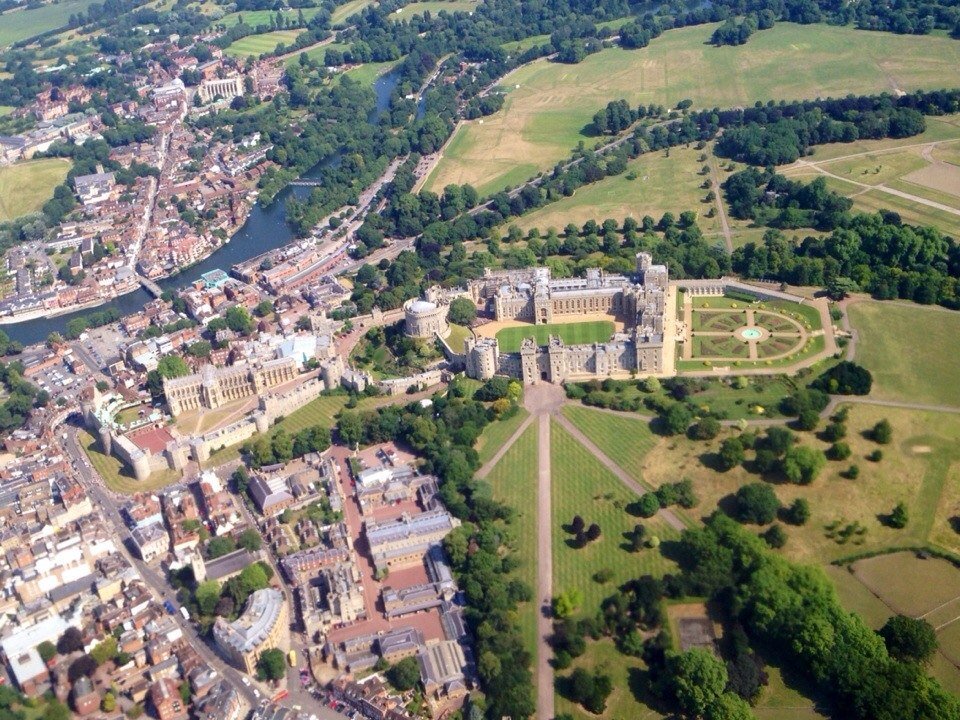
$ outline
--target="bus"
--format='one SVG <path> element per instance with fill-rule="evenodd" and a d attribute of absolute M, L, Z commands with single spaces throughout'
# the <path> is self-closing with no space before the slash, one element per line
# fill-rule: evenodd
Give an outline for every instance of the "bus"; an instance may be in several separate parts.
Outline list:
<path fill-rule="evenodd" d="M 288 662 L 290 667 L 295 667 L 297 663 L 297 656 L 295 650 L 291 649 L 288 654 Z"/>

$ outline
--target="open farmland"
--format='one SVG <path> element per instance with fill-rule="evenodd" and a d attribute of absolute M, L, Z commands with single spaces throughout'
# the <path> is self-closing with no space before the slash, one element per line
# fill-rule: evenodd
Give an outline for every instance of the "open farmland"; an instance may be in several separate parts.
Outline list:
<path fill-rule="evenodd" d="M 694 101 L 695 107 L 731 107 L 769 99 L 785 99 L 941 87 L 960 62 L 960 45 L 948 38 L 911 36 L 862 31 L 847 27 L 807 26 L 779 23 L 774 28 L 755 35 L 747 46 L 716 48 L 706 44 L 714 26 L 701 26 L 669 31 L 642 50 L 607 49 L 574 66 L 540 60 L 525 66 L 509 76 L 505 108 L 492 116 L 461 126 L 425 187 L 436 192 L 449 183 L 471 183 L 484 194 L 521 181 L 565 158 L 580 140 L 592 144 L 596 139 L 586 134 L 593 114 L 610 100 L 623 97 L 633 104 L 654 102 L 672 106 L 685 97 Z"/>
<path fill-rule="evenodd" d="M 46 4 L 40 7 L 24 10 L 9 11 L 0 15 L 0 48 L 67 25 L 70 15 L 83 12 L 96 0 L 68 0 L 57 4 Z"/>
<path fill-rule="evenodd" d="M 40 210 L 45 202 L 50 199 L 56 186 L 62 183 L 70 169 L 69 161 L 52 158 L 18 163 L 0 169 L 0 221 L 7 220 Z"/>
<path fill-rule="evenodd" d="M 912 306 L 908 304 L 862 300 L 849 305 L 850 322 L 860 335 L 855 358 L 872 372 L 874 380 L 871 396 L 881 399 L 960 406 L 960 366 L 956 360 L 960 352 L 960 314 L 937 307 Z"/>
<path fill-rule="evenodd" d="M 237 57 L 246 57 L 251 55 L 257 57 L 262 54 L 273 51 L 280 42 L 288 46 L 303 30 L 279 30 L 245 37 L 233 43 L 224 51 L 228 54 Z"/>

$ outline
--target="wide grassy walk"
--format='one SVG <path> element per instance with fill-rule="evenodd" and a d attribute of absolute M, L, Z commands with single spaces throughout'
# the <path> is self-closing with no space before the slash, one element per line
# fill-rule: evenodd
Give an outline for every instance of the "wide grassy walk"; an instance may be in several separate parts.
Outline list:
<path fill-rule="evenodd" d="M 526 429 L 486 478 L 492 487 L 495 497 L 514 509 L 515 513 L 510 525 L 510 534 L 513 553 L 520 562 L 516 574 L 533 588 L 537 574 L 537 512 L 537 471 L 538 463 L 537 440 L 537 428 L 535 424 Z M 519 606 L 518 619 L 525 645 L 532 656 L 536 657 L 536 603 L 531 602 Z M 503 426 L 512 432 L 517 428 L 512 424 L 515 418 L 505 423 L 496 423 L 490 427 Z"/>
<path fill-rule="evenodd" d="M 555 422 L 551 424 L 551 437 L 554 586 L 554 594 L 577 587 L 583 595 L 582 614 L 592 616 L 603 599 L 613 593 L 616 587 L 629 579 L 648 574 L 660 576 L 674 566 L 655 549 L 646 549 L 634 554 L 627 549 L 624 533 L 631 531 L 639 521 L 646 526 L 648 534 L 663 539 L 676 536 L 663 522 L 655 518 L 641 521 L 627 513 L 626 506 L 637 498 L 580 443 Z M 583 548 L 571 547 L 572 536 L 565 528 L 578 513 L 587 524 L 596 523 L 601 527 L 601 537 Z M 600 570 L 611 570 L 610 580 L 605 583 L 597 583 L 592 576 Z"/>

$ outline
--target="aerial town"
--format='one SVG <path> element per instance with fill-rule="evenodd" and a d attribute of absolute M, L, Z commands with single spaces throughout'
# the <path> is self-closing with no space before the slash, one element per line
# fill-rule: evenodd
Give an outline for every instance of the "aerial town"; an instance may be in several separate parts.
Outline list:
<path fill-rule="evenodd" d="M 0 720 L 960 720 L 960 11 L 955 0 L 640 3 L 585 0 L 0 0 Z"/>

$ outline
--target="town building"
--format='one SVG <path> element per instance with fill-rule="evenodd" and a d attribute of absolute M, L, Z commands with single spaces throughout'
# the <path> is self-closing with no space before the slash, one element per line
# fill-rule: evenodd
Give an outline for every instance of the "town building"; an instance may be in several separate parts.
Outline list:
<path fill-rule="evenodd" d="M 442 541 L 447 534 L 460 525 L 460 521 L 441 508 L 414 515 L 404 513 L 399 519 L 382 522 L 368 520 L 364 525 L 368 546 L 376 568 L 381 571 L 391 568 L 420 563 L 431 546 Z"/>
<path fill-rule="evenodd" d="M 93 205 L 104 202 L 110 199 L 116 184 L 114 173 L 110 172 L 102 172 L 88 175 L 78 176 L 74 179 L 75 190 L 80 201 L 86 206 Z"/>
<path fill-rule="evenodd" d="M 279 647 L 285 638 L 288 631 L 288 611 L 283 593 L 279 589 L 269 588 L 256 591 L 250 595 L 240 617 L 232 623 L 220 618 L 216 620 L 213 629 L 213 636 L 218 646 L 233 665 L 249 674 L 255 673 L 257 661 L 262 651 Z"/>
<path fill-rule="evenodd" d="M 410 337 L 423 339 L 444 338 L 449 335 L 450 329 L 447 320 L 449 306 L 424 299 L 410 299 L 403 304 L 405 332 Z"/>
<path fill-rule="evenodd" d="M 244 95 L 244 87 L 243 78 L 239 76 L 224 78 L 214 78 L 202 81 L 198 89 L 199 95 L 204 102 L 209 102 L 219 98 L 226 100 L 231 100 L 235 97 L 239 97 Z"/>

